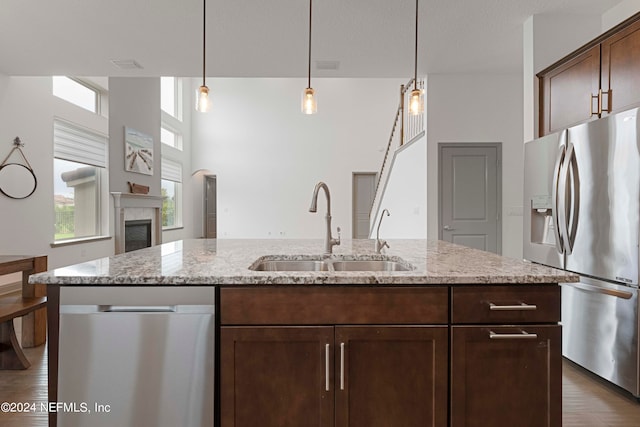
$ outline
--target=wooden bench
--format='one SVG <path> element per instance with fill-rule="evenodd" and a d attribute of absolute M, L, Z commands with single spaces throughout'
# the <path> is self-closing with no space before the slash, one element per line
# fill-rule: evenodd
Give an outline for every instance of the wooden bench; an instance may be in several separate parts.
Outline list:
<path fill-rule="evenodd" d="M 20 317 L 26 315 L 38 309 L 46 306 L 47 297 L 22 297 L 21 292 L 19 291 L 9 294 L 0 296 L 0 369 L 27 369 L 30 365 L 20 346 L 15 332 L 13 318 Z"/>
<path fill-rule="evenodd" d="M 47 256 L 0 255 L 0 275 L 22 272 L 22 289 L 14 293 L 0 296 L 0 369 L 25 369 L 30 365 L 22 353 L 22 348 L 35 347 L 45 343 L 47 327 L 46 322 L 46 284 L 29 284 L 28 279 L 31 274 L 47 271 Z M 12 320 L 17 317 L 22 317 L 22 347 L 18 344 Z"/>

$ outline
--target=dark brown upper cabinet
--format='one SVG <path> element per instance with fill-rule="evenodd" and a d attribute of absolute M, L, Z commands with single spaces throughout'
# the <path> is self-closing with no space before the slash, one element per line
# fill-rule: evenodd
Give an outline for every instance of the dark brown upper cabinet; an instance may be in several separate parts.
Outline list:
<path fill-rule="evenodd" d="M 566 127 L 586 121 L 597 116 L 597 99 L 592 97 L 597 96 L 600 84 L 600 45 L 586 51 L 547 73 L 541 78 L 540 97 L 541 112 L 540 117 L 540 134 L 544 135 L 558 131 Z"/>
<path fill-rule="evenodd" d="M 622 111 L 640 105 L 640 62 L 640 14 L 637 14 L 588 43 L 554 64 L 537 74 L 539 81 L 539 132 L 541 136 L 615 112 Z"/>
<path fill-rule="evenodd" d="M 623 111 L 636 105 L 640 102 L 640 20 L 608 38 L 601 43 L 601 85 L 603 94 L 603 113 Z"/>

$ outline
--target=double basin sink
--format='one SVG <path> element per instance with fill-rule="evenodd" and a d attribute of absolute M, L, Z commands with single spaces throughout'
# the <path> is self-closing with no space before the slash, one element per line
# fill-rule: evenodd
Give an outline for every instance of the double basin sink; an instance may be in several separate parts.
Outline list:
<path fill-rule="evenodd" d="M 373 271 L 380 272 L 409 271 L 415 269 L 412 265 L 398 257 L 379 255 L 367 257 L 362 255 L 355 258 L 352 256 L 334 256 L 328 257 L 313 257 L 305 256 L 304 259 L 284 259 L 280 256 L 264 256 L 255 261 L 248 269 L 256 271 L 305 271 L 328 272 L 360 272 Z"/>

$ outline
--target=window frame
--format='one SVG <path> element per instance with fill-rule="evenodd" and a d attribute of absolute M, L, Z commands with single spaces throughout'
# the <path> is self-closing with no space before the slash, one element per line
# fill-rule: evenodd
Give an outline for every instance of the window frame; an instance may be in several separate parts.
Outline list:
<path fill-rule="evenodd" d="M 52 76 L 52 95 L 57 98 L 90 112 L 97 115 L 102 115 L 102 90 L 94 85 L 80 78 L 71 76 Z M 82 106 L 68 99 L 55 94 L 53 90 L 53 78 L 60 77 L 68 79 L 80 85 L 94 93 L 94 109 L 93 111 Z"/>
<path fill-rule="evenodd" d="M 171 145 L 166 143 L 161 139 L 162 144 L 164 145 L 183 152 L 183 140 L 182 133 L 165 121 L 163 120 L 161 123 L 161 134 L 163 129 L 173 134 L 175 138 L 174 141 L 176 145 Z"/>
<path fill-rule="evenodd" d="M 184 170 L 182 162 L 175 158 L 163 154 L 161 159 L 161 192 L 162 190 L 164 181 L 174 183 L 174 223 L 171 225 L 166 225 L 162 224 L 163 231 L 167 230 L 183 228 L 183 197 L 182 192 L 183 190 L 182 185 Z M 162 166 L 166 162 L 173 163 L 179 167 L 180 173 L 179 181 L 169 176 L 163 174 L 164 170 Z M 162 211 L 161 209 L 161 214 L 164 214 L 164 202 Z"/>
<path fill-rule="evenodd" d="M 163 76 L 159 78 L 174 78 L 173 91 L 174 107 L 175 115 L 168 112 L 162 109 L 162 101 L 161 104 L 161 112 L 175 120 L 181 123 L 183 122 L 183 79 L 179 77 L 171 76 Z M 162 97 L 162 83 L 161 85 L 161 99 Z"/>
<path fill-rule="evenodd" d="M 54 181 L 57 179 L 55 161 L 59 160 L 72 163 L 80 167 L 85 166 L 90 166 L 95 168 L 96 193 L 95 198 L 95 233 L 91 235 L 70 237 L 70 238 L 57 239 L 55 230 L 57 223 L 55 219 L 55 197 L 56 193 L 54 184 L 52 195 L 54 199 L 53 204 L 54 221 L 53 240 L 52 247 L 90 240 L 109 238 L 105 234 L 109 229 L 109 216 L 106 212 L 106 207 L 109 207 L 108 196 L 108 171 L 109 165 L 108 160 L 108 136 L 102 133 L 67 120 L 54 117 L 54 132 L 53 153 L 52 160 L 54 164 L 52 169 Z M 104 153 L 103 164 L 95 164 L 90 161 L 82 161 L 81 156 L 73 155 L 66 159 L 64 155 L 57 155 L 56 152 L 59 148 L 56 143 L 56 130 L 61 128 L 63 134 L 67 131 L 74 132 L 76 136 L 78 132 L 84 132 L 100 139 L 104 139 Z M 77 204 L 76 195 L 74 190 L 74 206 Z M 61 141 L 68 142 L 63 138 L 65 137 L 61 137 Z M 67 149 L 74 145 L 66 145 Z M 59 147 L 65 147 L 64 142 Z M 87 146 L 91 147 L 89 143 Z"/>

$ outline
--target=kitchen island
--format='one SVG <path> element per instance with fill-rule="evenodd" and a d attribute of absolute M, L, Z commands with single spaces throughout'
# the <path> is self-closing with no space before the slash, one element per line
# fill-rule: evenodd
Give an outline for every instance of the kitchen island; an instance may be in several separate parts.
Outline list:
<path fill-rule="evenodd" d="M 561 426 L 560 283 L 577 281 L 576 275 L 439 241 L 415 240 L 389 240 L 390 248 L 377 255 L 373 240 L 342 241 L 331 256 L 322 255 L 322 240 L 185 240 L 75 265 L 32 276 L 30 281 L 49 284 L 49 401 L 58 401 L 58 356 L 64 345 L 59 306 L 85 292 L 105 296 L 97 305 L 111 304 L 108 295 L 147 292 L 150 306 L 159 292 L 211 289 L 215 296 L 215 397 L 207 409 L 215 418 L 216 425 L 237 427 L 295 425 L 378 426 L 399 425 L 470 426 L 479 425 Z M 285 265 L 315 265 L 318 271 L 255 271 L 273 261 L 295 261 Z M 404 271 L 351 271 L 362 267 L 360 262 L 381 261 Z M 50 425 L 55 425 L 57 414 L 50 414 Z M 90 425 L 100 425 L 96 414 Z"/>

